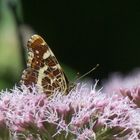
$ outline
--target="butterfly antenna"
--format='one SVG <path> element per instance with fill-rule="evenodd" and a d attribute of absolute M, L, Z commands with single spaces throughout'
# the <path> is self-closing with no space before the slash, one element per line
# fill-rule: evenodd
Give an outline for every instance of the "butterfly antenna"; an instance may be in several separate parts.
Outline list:
<path fill-rule="evenodd" d="M 96 66 L 89 71 L 78 78 L 77 78 L 76 82 L 77 81 L 81 79 L 93 71 L 98 67 L 99 67 L 99 64 L 96 65 Z"/>

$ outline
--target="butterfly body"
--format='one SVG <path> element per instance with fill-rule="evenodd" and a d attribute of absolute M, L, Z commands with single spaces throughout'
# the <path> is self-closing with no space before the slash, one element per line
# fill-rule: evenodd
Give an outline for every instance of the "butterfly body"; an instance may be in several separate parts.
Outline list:
<path fill-rule="evenodd" d="M 53 53 L 47 44 L 41 36 L 37 35 L 33 35 L 29 40 L 27 44 L 28 54 L 27 69 L 25 69 L 22 76 L 21 83 L 25 84 L 27 86 L 34 84 L 38 86 L 40 91 L 45 93 L 48 95 L 52 94 L 56 91 L 60 91 L 61 92 L 66 93 L 68 89 L 68 81 L 62 69 Z"/>

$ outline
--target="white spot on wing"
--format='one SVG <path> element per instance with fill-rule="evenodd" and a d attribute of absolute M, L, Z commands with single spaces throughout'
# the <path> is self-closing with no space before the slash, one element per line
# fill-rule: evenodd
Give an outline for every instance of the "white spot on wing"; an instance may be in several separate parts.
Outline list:
<path fill-rule="evenodd" d="M 46 45 L 46 42 L 44 41 L 40 44 L 42 45 Z"/>
<path fill-rule="evenodd" d="M 34 51 L 36 52 L 34 53 L 39 54 L 39 51 L 37 50 Z"/>
<path fill-rule="evenodd" d="M 42 79 L 47 75 L 44 74 L 44 70 L 45 72 L 48 68 L 48 66 L 46 66 L 39 69 L 38 77 L 37 84 L 38 86 L 39 84 L 41 89 L 42 87 L 41 91 L 43 91 L 42 84 Z"/>
<path fill-rule="evenodd" d="M 31 65 L 32 59 L 34 58 L 34 54 L 33 53 L 29 51 L 28 54 L 28 58 L 27 67 L 30 67 Z"/>
<path fill-rule="evenodd" d="M 44 52 L 43 59 L 46 59 L 51 55 L 49 51 L 48 50 L 45 54 Z"/>

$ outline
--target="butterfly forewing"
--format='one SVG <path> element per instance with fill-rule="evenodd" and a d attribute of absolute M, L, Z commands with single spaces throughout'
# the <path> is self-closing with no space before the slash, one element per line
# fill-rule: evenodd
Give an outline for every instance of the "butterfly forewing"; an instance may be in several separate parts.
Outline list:
<path fill-rule="evenodd" d="M 68 88 L 68 81 L 63 71 L 56 58 L 47 44 L 43 39 L 43 38 L 38 35 L 33 35 L 29 40 L 27 44 L 28 53 L 27 68 L 28 69 L 25 69 L 22 76 L 21 83 L 25 84 L 27 86 L 34 84 L 38 86 L 39 90 L 49 95 L 56 91 L 60 91 L 61 92 L 66 93 Z"/>

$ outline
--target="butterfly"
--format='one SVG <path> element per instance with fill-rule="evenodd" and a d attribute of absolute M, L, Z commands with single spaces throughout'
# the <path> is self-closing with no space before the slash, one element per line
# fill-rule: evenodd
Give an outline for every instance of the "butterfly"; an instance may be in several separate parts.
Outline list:
<path fill-rule="evenodd" d="M 65 94 L 68 92 L 69 84 L 67 77 L 66 77 L 64 72 L 57 60 L 55 56 L 48 45 L 41 36 L 34 34 L 36 35 L 30 36 L 32 37 L 28 40 L 27 47 L 27 51 L 28 55 L 27 62 L 27 67 L 23 72 L 20 83 L 21 83 L 27 86 L 36 85 L 37 85 L 40 91 L 49 95 L 53 94 L 55 91 L 59 91 Z"/>

